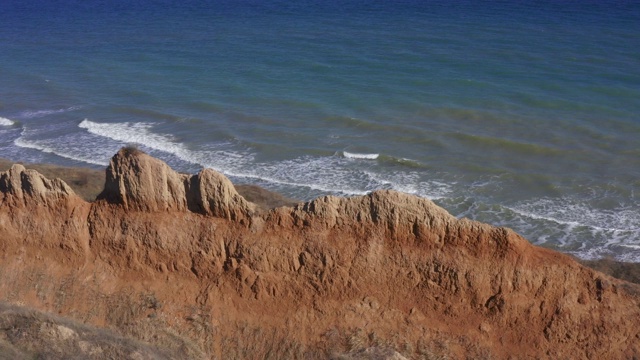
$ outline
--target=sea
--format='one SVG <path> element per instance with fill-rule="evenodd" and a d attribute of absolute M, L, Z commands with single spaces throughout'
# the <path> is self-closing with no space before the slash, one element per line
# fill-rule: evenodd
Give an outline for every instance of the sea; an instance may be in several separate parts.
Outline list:
<path fill-rule="evenodd" d="M 532 243 L 588 259 L 605 257 L 640 263 L 640 1 L 589 0 L 419 1 L 312 0 L 288 1 L 253 0 L 215 1 L 177 0 L 1 0 L 0 5 L 0 158 L 103 169 L 120 147 L 132 145 L 167 162 L 178 171 L 194 173 L 205 167 L 224 173 L 235 183 L 255 184 L 304 202 L 323 195 L 358 196 L 379 189 L 391 189 L 431 199 L 454 215 L 514 229 Z"/>

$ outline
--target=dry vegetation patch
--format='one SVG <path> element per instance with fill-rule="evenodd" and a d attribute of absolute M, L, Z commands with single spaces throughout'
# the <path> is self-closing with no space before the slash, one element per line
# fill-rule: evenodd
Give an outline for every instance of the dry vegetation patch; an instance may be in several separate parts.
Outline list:
<path fill-rule="evenodd" d="M 0 302 L 0 359 L 48 359 L 52 360 L 77 359 L 173 359 L 182 357 L 179 352 L 172 353 L 132 339 L 123 337 L 113 331 L 92 327 L 69 319 L 55 316 L 41 312 Z"/>

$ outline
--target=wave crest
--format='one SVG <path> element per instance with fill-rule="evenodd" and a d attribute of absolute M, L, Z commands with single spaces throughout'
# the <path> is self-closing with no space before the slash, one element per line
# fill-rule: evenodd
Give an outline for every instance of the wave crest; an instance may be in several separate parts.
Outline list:
<path fill-rule="evenodd" d="M 11 126 L 15 124 L 15 122 L 11 120 L 6 118 L 0 117 L 0 126 Z"/>
<path fill-rule="evenodd" d="M 346 158 L 355 159 L 359 159 L 374 160 L 378 158 L 380 154 L 374 153 L 353 153 L 345 151 L 343 151 L 343 156 Z"/>
<path fill-rule="evenodd" d="M 79 106 L 73 106 L 71 107 L 58 109 L 44 110 L 30 110 L 24 111 L 19 115 L 23 118 L 37 118 L 47 116 L 53 114 L 61 113 L 76 110 L 80 108 Z"/>
<path fill-rule="evenodd" d="M 157 150 L 173 154 L 187 161 L 191 162 L 184 146 L 173 141 L 172 137 L 164 135 L 157 134 L 150 131 L 153 125 L 149 123 L 98 123 L 85 119 L 77 126 L 87 130 L 93 134 L 129 144 L 130 143 L 139 144 Z"/>

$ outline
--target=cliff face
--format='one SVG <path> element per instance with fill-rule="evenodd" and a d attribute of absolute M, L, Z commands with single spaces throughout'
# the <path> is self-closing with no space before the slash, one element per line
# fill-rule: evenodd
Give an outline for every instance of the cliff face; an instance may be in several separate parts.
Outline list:
<path fill-rule="evenodd" d="M 51 181 L 18 165 L 0 175 L 0 299 L 66 315 L 95 325 L 113 327 L 138 339 L 184 349 L 191 358 L 316 357 L 345 354 L 356 357 L 421 358 L 439 355 L 506 358 L 627 358 L 640 355 L 640 303 L 633 286 L 580 266 L 567 256 L 531 245 L 513 231 L 454 217 L 428 200 L 392 191 L 379 191 L 353 199 L 328 196 L 303 204 L 261 212 L 237 193 L 227 178 L 209 169 L 192 176 L 175 173 L 164 163 L 140 152 L 124 149 L 114 156 L 108 168 L 106 186 L 98 201 L 86 203 L 61 181 Z"/>

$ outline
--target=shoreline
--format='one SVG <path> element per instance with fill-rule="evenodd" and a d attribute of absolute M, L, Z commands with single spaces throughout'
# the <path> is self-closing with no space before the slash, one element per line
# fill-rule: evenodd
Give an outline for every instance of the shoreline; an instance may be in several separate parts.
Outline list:
<path fill-rule="evenodd" d="M 52 164 L 28 163 L 12 161 L 4 158 L 0 158 L 0 171 L 6 171 L 15 163 L 19 163 L 30 169 L 36 170 L 48 178 L 60 178 L 66 183 L 83 199 L 90 202 L 94 201 L 103 189 L 105 180 L 105 171 L 82 167 L 72 167 Z M 585 260 L 572 256 L 578 263 L 613 277 L 636 284 L 640 284 L 640 263 L 623 262 L 604 257 L 597 260 Z M 249 201 L 257 204 L 260 209 L 267 211 L 277 207 L 294 205 L 301 202 L 252 184 L 233 184 L 239 194 Z"/>

